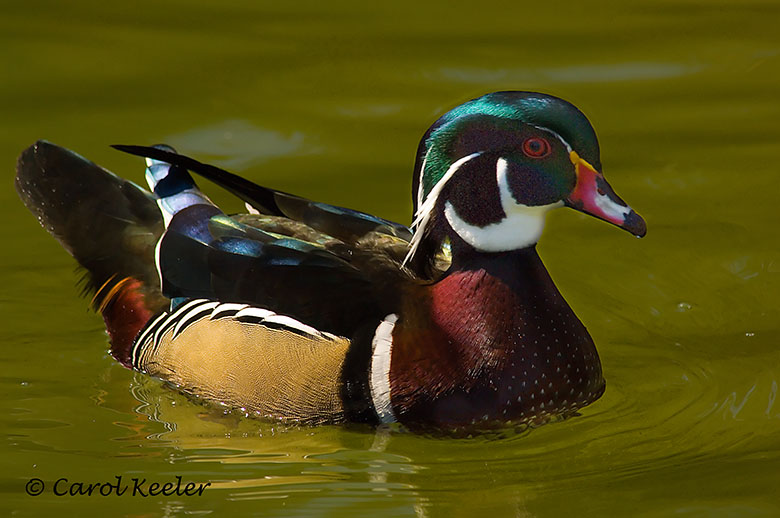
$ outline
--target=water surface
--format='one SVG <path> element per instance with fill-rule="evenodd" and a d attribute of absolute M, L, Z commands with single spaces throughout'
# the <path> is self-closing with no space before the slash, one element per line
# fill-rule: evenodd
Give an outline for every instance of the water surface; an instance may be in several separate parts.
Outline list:
<path fill-rule="evenodd" d="M 14 516 L 287 516 L 777 516 L 780 512 L 780 403 L 777 398 L 780 369 L 780 257 L 777 224 L 777 157 L 780 150 L 780 7 L 773 1 L 719 2 L 659 1 L 534 4 L 447 3 L 447 7 L 408 2 L 376 7 L 364 2 L 298 3 L 235 2 L 221 7 L 205 1 L 144 2 L 119 6 L 95 1 L 5 3 L 0 18 L 0 154 L 7 176 L 0 193 L 2 294 L 0 298 L 2 471 L 0 509 Z M 409 223 L 410 179 L 417 142 L 429 124 L 454 104 L 502 88 L 539 90 L 567 98 L 586 111 L 600 136 L 604 169 L 614 188 L 649 221 L 644 241 L 572 211 L 552 213 L 539 250 L 557 283 L 598 344 L 608 385 L 605 396 L 573 419 L 514 436 L 447 439 L 357 427 L 292 428 L 252 420 L 201 405 L 111 361 L 101 321 L 76 294 L 73 261 L 24 209 L 11 188 L 15 156 L 39 137 L 69 147 L 124 176 L 143 182 L 141 163 L 108 148 L 109 143 L 172 143 L 181 151 L 230 168 L 259 183 Z M 29 479 L 108 482 L 117 477 L 212 482 L 201 497 L 29 497 L 23 489 Z M 215 188 L 207 191 L 230 211 L 242 206 Z"/>

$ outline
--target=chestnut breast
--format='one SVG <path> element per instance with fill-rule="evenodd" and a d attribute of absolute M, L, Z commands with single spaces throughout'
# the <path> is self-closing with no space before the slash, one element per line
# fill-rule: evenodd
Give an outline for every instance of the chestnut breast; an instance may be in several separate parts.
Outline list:
<path fill-rule="evenodd" d="M 529 255 L 506 254 L 504 264 L 460 268 L 438 282 L 426 287 L 425 304 L 409 307 L 393 332 L 393 357 L 390 374 L 393 407 L 402 422 L 428 421 L 446 425 L 465 425 L 478 422 L 543 421 L 553 416 L 567 415 L 599 398 L 605 389 L 600 362 L 592 339 L 554 285 L 535 252 Z"/>

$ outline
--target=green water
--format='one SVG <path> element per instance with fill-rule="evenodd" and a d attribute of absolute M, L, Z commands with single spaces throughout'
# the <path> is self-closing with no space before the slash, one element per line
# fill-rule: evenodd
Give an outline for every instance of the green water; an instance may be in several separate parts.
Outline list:
<path fill-rule="evenodd" d="M 527 3 L 401 2 L 376 7 L 366 2 L 229 3 L 191 2 L 4 2 L 0 8 L 0 155 L 6 174 L 0 197 L 2 294 L 0 298 L 2 467 L 0 513 L 6 516 L 445 516 L 780 516 L 780 402 L 776 401 L 780 376 L 780 261 L 777 200 L 780 141 L 780 5 L 775 1 L 676 1 Z M 112 362 L 101 322 L 76 295 L 73 261 L 24 209 L 12 189 L 13 164 L 19 152 L 40 137 L 61 144 L 141 183 L 140 161 L 108 149 L 108 143 L 165 143 L 274 187 L 406 222 L 410 220 L 410 177 L 417 141 L 429 124 L 449 107 L 483 93 L 503 89 L 535 89 L 562 96 L 585 110 L 599 133 L 606 175 L 617 192 L 649 221 L 644 241 L 569 210 L 552 214 L 539 249 L 558 285 L 597 341 L 608 385 L 606 395 L 574 419 L 515 436 L 455 440 L 341 427 L 287 428 L 210 410 Z M 61 476 L 75 482 L 111 482 L 118 476 L 156 481 L 212 482 L 201 496 L 54 496 L 50 485 Z M 48 484 L 43 496 L 27 496 L 24 485 L 35 476 Z M 208 192 L 231 211 L 241 205 L 213 188 Z"/>

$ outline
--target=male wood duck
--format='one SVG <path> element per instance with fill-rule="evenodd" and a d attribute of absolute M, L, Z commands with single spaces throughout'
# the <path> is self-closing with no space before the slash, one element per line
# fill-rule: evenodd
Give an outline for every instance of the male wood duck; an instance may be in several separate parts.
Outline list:
<path fill-rule="evenodd" d="M 507 423 L 532 424 L 569 416 L 599 398 L 605 390 L 599 358 L 591 337 L 554 285 L 535 249 L 548 211 L 565 205 L 644 236 L 645 221 L 615 194 L 602 175 L 597 138 L 587 118 L 572 104 L 553 96 L 530 92 L 496 92 L 468 101 L 445 114 L 425 133 L 419 145 L 413 179 L 415 217 L 411 228 L 360 212 L 313 201 L 257 185 L 221 169 L 176 153 L 171 147 L 114 146 L 145 158 L 151 193 L 62 148 L 41 140 L 23 152 L 17 163 L 16 189 L 26 205 L 87 271 L 87 286 L 94 294 L 93 305 L 104 317 L 113 355 L 123 365 L 170 382 L 187 393 L 259 416 L 314 424 L 343 422 L 400 423 L 413 427 L 501 426 Z M 250 213 L 227 216 L 197 188 L 189 172 L 204 176 L 244 200 Z"/>

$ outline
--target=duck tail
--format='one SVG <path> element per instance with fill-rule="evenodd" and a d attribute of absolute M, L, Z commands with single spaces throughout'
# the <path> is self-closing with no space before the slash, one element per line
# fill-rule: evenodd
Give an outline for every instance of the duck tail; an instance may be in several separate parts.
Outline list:
<path fill-rule="evenodd" d="M 93 294 L 91 306 L 103 316 L 112 343 L 111 354 L 126 366 L 130 366 L 130 352 L 134 337 L 154 314 L 168 307 L 170 301 L 161 293 L 159 276 L 155 267 L 155 248 L 164 230 L 164 219 L 158 206 L 157 197 L 129 181 L 120 178 L 73 152 L 45 141 L 39 141 L 22 152 L 18 159 L 15 186 L 20 198 L 41 224 L 77 261 L 84 270 L 84 295 Z"/>

